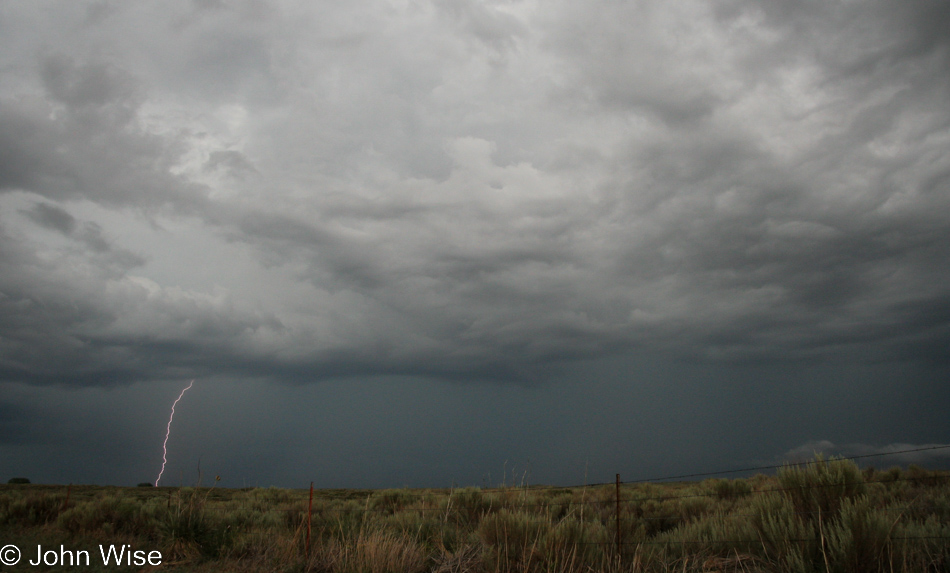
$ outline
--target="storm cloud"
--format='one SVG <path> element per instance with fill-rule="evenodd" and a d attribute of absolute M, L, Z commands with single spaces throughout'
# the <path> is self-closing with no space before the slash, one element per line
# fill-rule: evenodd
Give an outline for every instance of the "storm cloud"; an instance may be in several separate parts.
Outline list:
<path fill-rule="evenodd" d="M 296 385 L 358 379 L 423 379 L 465 387 L 542 388 L 557 386 L 572 371 L 578 393 L 609 364 L 624 364 L 637 392 L 723 385 L 723 372 L 798 372 L 880 366 L 868 383 L 841 383 L 840 393 L 881 395 L 907 381 L 890 373 L 912 371 L 922 392 L 895 407 L 894 424 L 925 395 L 933 408 L 950 406 L 939 380 L 950 372 L 950 36 L 944 26 L 950 7 L 924 0 L 804 3 L 784 0 L 709 2 L 364 1 L 343 3 L 178 0 L 170 2 L 5 2 L 0 12 L 0 383 L 26 388 L 48 385 L 69 392 L 198 377 Z M 772 456 L 809 440 L 889 443 L 940 438 L 922 435 L 832 436 L 830 426 L 772 444 Z M 765 385 L 796 393 L 800 379 L 777 373 Z M 679 367 L 646 377 L 657 357 Z"/>

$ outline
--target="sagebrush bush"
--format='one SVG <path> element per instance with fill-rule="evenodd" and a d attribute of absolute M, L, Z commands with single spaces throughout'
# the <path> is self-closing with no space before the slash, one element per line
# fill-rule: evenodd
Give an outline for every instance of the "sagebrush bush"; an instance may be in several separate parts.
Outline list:
<path fill-rule="evenodd" d="M 812 571 L 815 564 L 820 563 L 820 546 L 814 525 L 797 513 L 791 499 L 777 492 L 767 492 L 754 498 L 751 503 L 752 523 L 757 530 L 760 543 L 751 548 L 757 555 L 776 566 L 778 571 L 790 573 L 804 573 Z"/>
<path fill-rule="evenodd" d="M 219 557 L 225 553 L 231 544 L 236 532 L 230 525 L 226 516 L 214 511 L 206 509 L 206 499 L 201 496 L 199 491 L 184 488 L 174 500 L 170 500 L 162 520 L 159 525 L 163 542 L 177 549 L 184 548 L 195 549 L 204 557 Z"/>
<path fill-rule="evenodd" d="M 33 493 L 28 493 L 24 495 L 8 494 L 0 497 L 0 524 L 24 527 L 43 525 L 55 521 L 64 505 L 65 495 L 52 495 Z"/>
<path fill-rule="evenodd" d="M 826 519 L 833 518 L 844 501 L 866 493 L 866 486 L 863 475 L 859 468 L 850 460 L 835 459 L 826 460 L 818 455 L 814 461 L 804 465 L 796 465 L 784 466 L 778 473 L 779 483 L 785 494 L 793 503 L 797 512 L 810 520 L 818 520 L 822 515 Z"/>
<path fill-rule="evenodd" d="M 110 495 L 88 501 L 82 501 L 63 511 L 58 515 L 57 524 L 63 529 L 73 534 L 83 534 L 88 535 L 101 533 L 110 534 L 118 533 L 137 534 L 151 540 L 158 540 L 164 513 L 164 509 L 153 503 L 144 504 L 134 499 L 126 499 L 119 496 Z"/>
<path fill-rule="evenodd" d="M 491 567 L 501 570 L 530 570 L 538 556 L 541 539 L 551 528 L 550 522 L 538 515 L 505 509 L 487 516 L 478 524 L 477 529 L 481 541 L 485 548 L 485 562 Z"/>
<path fill-rule="evenodd" d="M 503 502 L 494 496 L 484 494 L 477 488 L 467 488 L 453 491 L 442 506 L 452 517 L 456 524 L 462 526 L 470 526 L 478 523 L 484 516 L 493 511 L 497 511 L 502 506 Z"/>
<path fill-rule="evenodd" d="M 857 498 L 843 500 L 838 517 L 822 527 L 822 533 L 826 539 L 828 562 L 833 565 L 835 570 L 844 573 L 872 573 L 889 571 L 893 564 L 893 555 L 890 536 L 896 523 L 893 514 L 870 506 L 867 496 L 862 496 Z"/>
<path fill-rule="evenodd" d="M 715 480 L 711 480 L 711 488 L 715 493 L 719 500 L 731 500 L 736 499 L 750 495 L 753 489 L 751 484 L 744 480 L 738 479 L 719 479 Z"/>
<path fill-rule="evenodd" d="M 371 508 L 378 511 L 382 510 L 391 514 L 400 511 L 406 507 L 417 501 L 417 496 L 413 495 L 410 491 L 404 489 L 402 490 L 389 489 L 381 491 L 374 496 L 371 503 Z"/>

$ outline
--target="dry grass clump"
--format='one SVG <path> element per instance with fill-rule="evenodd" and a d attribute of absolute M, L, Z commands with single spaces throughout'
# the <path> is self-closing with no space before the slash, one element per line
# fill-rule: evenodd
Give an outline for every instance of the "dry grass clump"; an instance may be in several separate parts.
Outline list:
<path fill-rule="evenodd" d="M 307 564 L 311 570 L 339 573 L 421 573 L 428 570 L 429 559 L 427 551 L 418 542 L 399 532 L 383 530 L 361 531 L 352 539 L 339 540 L 332 538 L 320 541 L 312 552 L 313 558 Z"/>

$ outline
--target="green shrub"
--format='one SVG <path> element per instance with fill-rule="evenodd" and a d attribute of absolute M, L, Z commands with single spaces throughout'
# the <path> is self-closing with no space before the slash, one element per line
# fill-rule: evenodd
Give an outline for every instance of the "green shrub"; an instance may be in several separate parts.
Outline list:
<path fill-rule="evenodd" d="M 575 513 L 579 511 L 578 505 L 575 503 L 573 494 L 560 492 L 552 494 L 542 502 L 543 507 L 549 518 L 556 521 L 566 518 L 569 516 L 576 519 Z"/>
<path fill-rule="evenodd" d="M 838 519 L 821 526 L 827 541 L 826 553 L 829 557 L 829 562 L 839 571 L 846 573 L 869 573 L 882 572 L 891 570 L 892 561 L 890 537 L 894 522 L 893 515 L 870 507 L 867 497 L 862 496 L 854 499 L 843 499 Z"/>
<path fill-rule="evenodd" d="M 927 470 L 915 464 L 911 464 L 908 468 L 903 479 L 910 481 L 914 488 L 919 488 L 924 487 L 929 488 L 938 487 L 946 482 L 946 478 L 939 473 Z"/>
<path fill-rule="evenodd" d="M 817 540 L 815 526 L 797 514 L 791 498 L 772 492 L 756 495 L 751 505 L 752 523 L 757 530 L 760 543 L 750 548 L 761 558 L 778 566 L 779 571 L 791 573 L 811 573 L 814 565 L 820 562 L 820 545 Z"/>
<path fill-rule="evenodd" d="M 136 534 L 152 539 L 157 539 L 160 519 L 166 510 L 153 504 L 147 505 L 133 499 L 128 499 L 116 496 L 107 496 L 93 500 L 79 502 L 60 513 L 56 521 L 59 527 L 73 534 L 89 534 L 104 533 L 110 535 L 118 533 Z"/>
<path fill-rule="evenodd" d="M 175 547 L 194 548 L 203 555 L 209 557 L 217 557 L 223 554 L 233 539 L 234 531 L 222 516 L 217 516 L 204 508 L 205 500 L 201 498 L 198 491 L 190 488 L 183 488 L 174 501 L 170 501 L 166 512 L 159 526 L 163 541 Z"/>
<path fill-rule="evenodd" d="M 785 494 L 792 502 L 797 513 L 810 520 L 816 521 L 820 518 L 828 520 L 834 517 L 844 500 L 851 499 L 866 493 L 866 487 L 862 472 L 851 460 L 835 459 L 825 460 L 819 454 L 814 461 L 804 465 L 784 466 L 778 473 L 779 483 Z"/>
<path fill-rule="evenodd" d="M 732 500 L 747 496 L 751 494 L 753 490 L 752 486 L 745 480 L 739 479 L 734 480 L 724 479 L 711 480 L 712 489 L 719 500 Z"/>
<path fill-rule="evenodd" d="M 43 525 L 54 522 L 62 509 L 65 501 L 65 496 L 59 495 L 35 494 L 31 493 L 25 496 L 5 496 L 0 499 L 0 524 L 24 527 Z"/>
<path fill-rule="evenodd" d="M 885 471 L 880 472 L 876 472 L 874 475 L 876 481 L 883 482 L 890 482 L 897 481 L 902 479 L 902 471 L 900 467 L 894 466 Z"/>
<path fill-rule="evenodd" d="M 929 572 L 936 573 L 950 571 L 950 545 L 947 541 L 950 536 L 950 523 L 935 516 L 931 516 L 923 521 L 916 521 L 901 525 L 896 528 L 892 538 L 892 544 L 895 554 L 894 561 L 899 562 L 903 567 L 894 570 Z"/>
<path fill-rule="evenodd" d="M 516 570 L 530 569 L 537 558 L 542 537 L 550 531 L 552 525 L 541 517 L 520 511 L 516 512 L 505 509 L 488 515 L 478 523 L 477 529 L 479 537 L 486 549 L 485 562 L 490 568 L 510 567 Z"/>
<path fill-rule="evenodd" d="M 380 492 L 371 500 L 370 507 L 375 510 L 382 510 L 391 514 L 401 510 L 412 503 L 416 500 L 416 496 L 407 490 L 388 489 Z"/>
<path fill-rule="evenodd" d="M 466 488 L 453 491 L 442 507 L 456 524 L 471 526 L 478 523 L 489 512 L 498 510 L 501 504 L 491 497 L 484 494 L 477 488 Z"/>
<path fill-rule="evenodd" d="M 605 526 L 598 524 L 586 524 L 576 520 L 562 520 L 546 532 L 540 543 L 539 557 L 547 570 L 557 571 L 564 570 L 573 570 L 581 564 L 598 564 L 605 563 L 609 556 L 606 550 L 611 545 L 608 539 L 608 531 Z"/>

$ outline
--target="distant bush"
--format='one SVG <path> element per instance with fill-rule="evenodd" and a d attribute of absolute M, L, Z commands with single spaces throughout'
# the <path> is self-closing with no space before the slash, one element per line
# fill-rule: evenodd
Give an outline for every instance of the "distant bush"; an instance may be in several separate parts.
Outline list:
<path fill-rule="evenodd" d="M 866 486 L 863 473 L 853 461 L 833 458 L 827 461 L 820 454 L 814 461 L 804 465 L 785 465 L 778 473 L 779 482 L 785 494 L 792 502 L 798 514 L 809 520 L 817 520 L 821 518 L 830 518 L 837 514 L 843 501 L 855 498 L 866 493 Z"/>
<path fill-rule="evenodd" d="M 21 527 L 42 526 L 55 520 L 64 503 L 65 496 L 36 494 L 31 491 L 23 495 L 11 494 L 0 498 L 0 525 L 7 525 Z"/>
<path fill-rule="evenodd" d="M 29 479 L 28 478 L 20 477 L 15 477 L 8 480 L 8 484 L 29 484 L 31 483 Z"/>
<path fill-rule="evenodd" d="M 377 510 L 386 511 L 391 514 L 401 510 L 415 500 L 416 496 L 412 495 L 408 490 L 387 489 L 379 492 L 373 500 L 372 507 Z"/>
<path fill-rule="evenodd" d="M 161 525 L 162 536 L 165 540 L 173 542 L 177 547 L 193 548 L 206 557 L 220 557 L 233 540 L 233 531 L 225 522 L 225 516 L 215 514 L 206 509 L 207 496 L 203 497 L 199 495 L 199 490 L 190 488 L 181 488 L 174 499 L 169 499 L 167 512 Z M 187 556 L 190 551 L 182 551 L 181 557 Z"/>
<path fill-rule="evenodd" d="M 734 480 L 724 479 L 712 480 L 712 488 L 719 500 L 729 500 L 741 498 L 751 494 L 753 490 L 752 486 L 745 480 L 738 479 Z"/>
<path fill-rule="evenodd" d="M 453 492 L 444 505 L 445 510 L 450 510 L 454 516 L 456 525 L 471 526 L 478 524 L 482 518 L 493 510 L 497 510 L 500 504 L 493 504 L 493 500 L 484 494 L 477 488 L 464 488 Z"/>
<path fill-rule="evenodd" d="M 153 487 L 153 484 L 150 482 L 142 482 L 137 484 L 137 487 Z"/>
<path fill-rule="evenodd" d="M 133 498 L 127 498 L 120 495 L 105 495 L 89 501 L 80 501 L 67 509 L 57 511 L 57 526 L 74 534 L 100 534 L 113 535 L 118 533 L 146 535 L 153 538 L 157 536 L 159 521 L 166 513 L 165 508 L 156 504 L 146 505 Z"/>

